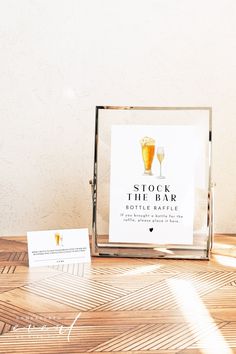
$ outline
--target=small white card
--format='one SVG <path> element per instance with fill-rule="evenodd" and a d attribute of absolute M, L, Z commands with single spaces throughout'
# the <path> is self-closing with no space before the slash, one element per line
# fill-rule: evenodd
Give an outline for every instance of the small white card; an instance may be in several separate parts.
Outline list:
<path fill-rule="evenodd" d="M 91 261 L 90 254 L 89 240 L 88 229 L 67 229 L 63 230 L 57 230 L 37 231 L 27 232 L 28 249 L 29 267 L 35 267 L 57 265 L 76 263 L 83 263 Z"/>

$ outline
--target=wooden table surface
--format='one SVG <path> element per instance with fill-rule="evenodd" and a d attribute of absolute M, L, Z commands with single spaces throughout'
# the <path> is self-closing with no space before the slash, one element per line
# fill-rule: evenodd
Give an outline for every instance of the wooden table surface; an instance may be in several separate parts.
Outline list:
<path fill-rule="evenodd" d="M 0 238 L 0 354 L 35 353 L 49 354 L 96 353 L 210 353 L 215 354 L 236 353 L 236 277 L 235 238 L 225 236 L 217 239 L 214 254 L 210 261 L 202 261 L 159 259 L 93 258 L 91 264 L 69 265 L 54 267 L 28 268 L 27 259 L 27 247 L 25 238 Z"/>

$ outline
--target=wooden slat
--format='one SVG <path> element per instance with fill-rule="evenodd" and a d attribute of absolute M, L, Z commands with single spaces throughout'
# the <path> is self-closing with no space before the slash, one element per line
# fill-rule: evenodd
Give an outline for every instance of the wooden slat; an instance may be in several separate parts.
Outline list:
<path fill-rule="evenodd" d="M 178 305 L 178 301 L 175 296 L 170 290 L 168 283 L 168 281 L 164 280 L 141 289 L 118 299 L 116 299 L 108 303 L 95 308 L 96 311 L 106 311 L 127 310 L 127 311 L 139 309 L 146 310 L 162 309 L 169 308 L 174 308 Z M 174 279 L 178 279 L 188 281 L 195 287 L 196 292 L 201 296 L 205 294 L 213 291 L 235 279 L 235 272 L 216 272 L 214 273 L 198 273 L 189 275 L 185 274 L 177 275 Z"/>
<path fill-rule="evenodd" d="M 56 302 L 72 306 L 82 311 L 87 311 L 102 304 L 110 302 L 115 299 L 128 293 L 126 290 L 117 288 L 116 287 L 86 279 L 76 277 L 66 274 L 61 274 L 57 276 L 32 284 L 26 286 L 22 289 L 30 293 L 50 299 Z"/>

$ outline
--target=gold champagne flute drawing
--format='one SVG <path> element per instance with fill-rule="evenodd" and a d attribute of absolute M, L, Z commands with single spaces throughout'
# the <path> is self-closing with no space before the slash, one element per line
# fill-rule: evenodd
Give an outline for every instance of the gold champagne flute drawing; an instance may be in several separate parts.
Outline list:
<path fill-rule="evenodd" d="M 160 164 L 160 176 L 159 174 L 158 178 L 165 178 L 162 174 L 162 163 L 165 156 L 164 147 L 158 147 L 157 150 L 157 158 Z"/>
<path fill-rule="evenodd" d="M 152 171 L 151 169 L 154 156 L 155 148 L 155 140 L 149 137 L 145 137 L 140 141 L 142 150 L 142 156 L 144 164 L 144 175 L 152 175 Z"/>

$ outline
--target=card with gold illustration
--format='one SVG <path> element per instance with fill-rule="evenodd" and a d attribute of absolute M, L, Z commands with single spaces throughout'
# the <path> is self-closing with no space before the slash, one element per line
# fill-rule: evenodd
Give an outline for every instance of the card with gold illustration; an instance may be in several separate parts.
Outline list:
<path fill-rule="evenodd" d="M 90 251 L 89 242 L 88 229 L 64 229 L 62 230 L 54 230 L 36 231 L 32 231 L 27 233 L 28 246 L 29 266 L 34 267 L 54 265 L 69 264 L 73 263 L 90 262 Z"/>
<path fill-rule="evenodd" d="M 197 145 L 193 126 L 173 126 L 113 125 L 111 131 L 111 159 L 110 192 L 109 238 L 110 242 L 174 244 L 192 244 L 193 240 L 194 187 L 195 151 Z"/>

